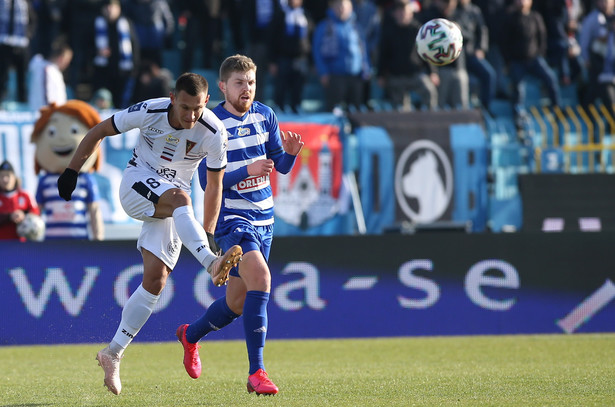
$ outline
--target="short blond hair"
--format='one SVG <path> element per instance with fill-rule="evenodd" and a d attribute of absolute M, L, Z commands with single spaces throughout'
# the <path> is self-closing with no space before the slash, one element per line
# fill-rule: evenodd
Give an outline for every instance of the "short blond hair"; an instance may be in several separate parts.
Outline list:
<path fill-rule="evenodd" d="M 219 81 L 225 82 L 229 79 L 233 72 L 237 72 L 244 73 L 252 70 L 256 73 L 257 67 L 253 60 L 249 57 L 244 55 L 237 54 L 232 56 L 227 57 L 222 63 L 219 70 Z"/>

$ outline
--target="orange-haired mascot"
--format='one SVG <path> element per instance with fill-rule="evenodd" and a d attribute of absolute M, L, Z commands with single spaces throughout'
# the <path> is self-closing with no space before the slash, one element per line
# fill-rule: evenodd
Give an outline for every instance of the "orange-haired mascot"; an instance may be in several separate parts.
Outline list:
<path fill-rule="evenodd" d="M 46 239 L 81 239 L 102 240 L 104 236 L 104 224 L 99 203 L 100 195 L 97 182 L 93 172 L 99 169 L 102 161 L 99 153 L 94 153 L 84 165 L 78 179 L 78 183 L 72 200 L 67 202 L 58 195 L 57 180 L 62 171 L 67 167 L 77 147 L 88 131 L 101 121 L 98 111 L 88 103 L 78 100 L 70 100 L 60 106 L 53 104 L 41 108 L 40 117 L 35 124 L 31 140 L 36 145 L 35 158 L 35 170 L 39 177 L 36 198 L 46 222 Z"/>

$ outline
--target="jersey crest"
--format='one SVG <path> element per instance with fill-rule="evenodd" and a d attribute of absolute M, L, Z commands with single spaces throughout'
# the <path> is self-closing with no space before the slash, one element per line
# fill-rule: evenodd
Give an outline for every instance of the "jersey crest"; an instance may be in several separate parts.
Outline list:
<path fill-rule="evenodd" d="M 190 154 L 189 153 L 196 144 L 197 143 L 189 140 L 186 140 L 186 155 Z"/>

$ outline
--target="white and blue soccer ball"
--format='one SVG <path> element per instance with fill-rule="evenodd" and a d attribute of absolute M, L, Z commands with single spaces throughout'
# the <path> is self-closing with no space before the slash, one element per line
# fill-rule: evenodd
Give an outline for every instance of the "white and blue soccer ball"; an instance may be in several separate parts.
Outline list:
<path fill-rule="evenodd" d="M 442 18 L 437 18 L 424 23 L 419 30 L 416 39 L 416 46 L 419 56 L 424 60 L 436 66 L 442 66 L 450 64 L 458 58 L 461 53 L 463 45 L 463 37 L 459 26 L 455 23 L 449 20 Z"/>
<path fill-rule="evenodd" d="M 25 217 L 23 221 L 17 224 L 17 234 L 31 241 L 43 241 L 45 236 L 45 223 L 41 216 L 32 213 L 28 213 Z"/>

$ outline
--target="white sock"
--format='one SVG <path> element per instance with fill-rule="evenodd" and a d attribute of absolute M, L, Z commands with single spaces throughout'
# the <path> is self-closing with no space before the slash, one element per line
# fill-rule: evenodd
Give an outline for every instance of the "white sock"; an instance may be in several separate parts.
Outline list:
<path fill-rule="evenodd" d="M 120 356 L 148 320 L 160 296 L 152 294 L 146 290 L 140 285 L 130 297 L 123 308 L 121 321 L 114 337 L 110 345 L 111 350 L 115 352 Z M 118 350 L 118 346 L 122 349 Z"/>
<path fill-rule="evenodd" d="M 177 232 L 184 245 L 204 267 L 208 267 L 211 262 L 217 258 L 210 249 L 205 231 L 195 218 L 193 208 L 187 205 L 176 208 L 172 214 Z"/>

